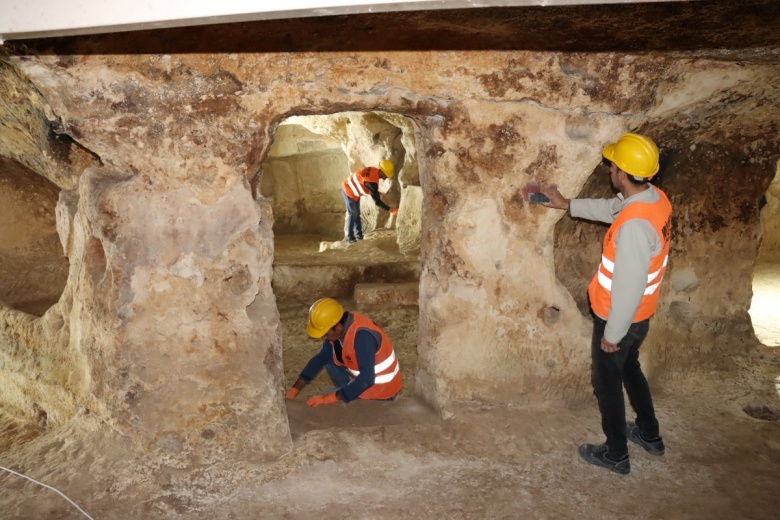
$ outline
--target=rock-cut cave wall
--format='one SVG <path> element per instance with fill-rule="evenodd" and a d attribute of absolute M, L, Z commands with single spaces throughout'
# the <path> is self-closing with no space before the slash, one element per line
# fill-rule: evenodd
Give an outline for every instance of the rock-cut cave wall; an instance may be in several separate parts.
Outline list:
<path fill-rule="evenodd" d="M 557 183 L 566 195 L 608 193 L 603 180 L 594 176 L 602 146 L 628 130 L 642 130 L 659 140 L 665 163 L 661 182 L 675 205 L 675 242 L 667 286 L 648 346 L 656 365 L 665 363 L 671 374 L 694 369 L 713 354 L 751 346 L 747 313 L 751 270 L 759 243 L 758 202 L 773 178 L 778 156 L 777 108 L 780 101 L 776 11 L 770 2 L 673 4 L 474 10 L 294 20 L 25 42 L 15 46 L 0 60 L 0 153 L 54 183 L 60 190 L 56 224 L 70 267 L 61 299 L 40 319 L 7 307 L 0 311 L 2 407 L 21 423 L 45 416 L 49 428 L 88 414 L 131 439 L 135 448 L 178 468 L 220 459 L 265 461 L 285 453 L 291 442 L 283 400 L 279 317 L 272 291 L 273 217 L 269 200 L 255 194 L 276 125 L 287 117 L 350 111 L 395 113 L 414 121 L 423 207 L 417 393 L 442 411 L 455 402 L 528 403 L 550 399 L 577 400 L 590 396 L 587 366 L 588 320 L 580 310 L 583 284 L 597 260 L 598 231 L 568 223 L 560 213 L 524 203 L 521 190 L 529 183 Z M 632 31 L 614 31 L 626 18 L 636 21 Z"/>

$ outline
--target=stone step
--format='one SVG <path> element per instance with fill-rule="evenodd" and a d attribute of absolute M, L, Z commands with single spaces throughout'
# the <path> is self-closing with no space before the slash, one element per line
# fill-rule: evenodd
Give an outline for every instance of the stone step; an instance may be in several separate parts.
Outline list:
<path fill-rule="evenodd" d="M 367 280 L 380 284 L 402 282 L 419 279 L 420 273 L 419 261 L 410 261 L 376 265 L 309 265 L 275 265 L 272 286 L 277 299 L 283 301 L 312 302 L 322 297 L 345 298 L 353 297 L 355 286 Z M 413 282 L 416 287 L 419 283 Z"/>
<path fill-rule="evenodd" d="M 417 306 L 419 298 L 419 282 L 413 282 L 385 283 L 359 283 L 355 285 L 354 294 L 355 303 L 360 307 L 367 306 L 387 305 L 398 306 Z"/>

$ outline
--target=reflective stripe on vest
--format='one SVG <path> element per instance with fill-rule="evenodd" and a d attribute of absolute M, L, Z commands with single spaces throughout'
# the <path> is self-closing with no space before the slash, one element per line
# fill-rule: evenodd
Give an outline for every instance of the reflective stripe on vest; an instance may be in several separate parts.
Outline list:
<path fill-rule="evenodd" d="M 380 178 L 380 170 L 373 167 L 366 167 L 355 172 L 342 181 L 342 188 L 349 197 L 354 200 L 358 200 L 363 196 L 370 194 L 365 185 L 365 182 L 378 183 Z"/>
<path fill-rule="evenodd" d="M 653 315 L 657 307 L 660 292 L 659 289 L 668 264 L 671 239 L 671 217 L 672 209 L 668 199 L 661 189 L 655 188 L 659 195 L 659 200 L 653 203 L 634 202 L 622 209 L 604 237 L 603 250 L 600 264 L 588 287 L 588 294 L 594 314 L 607 319 L 611 305 L 612 275 L 614 271 L 614 258 L 616 253 L 615 238 L 620 227 L 629 220 L 638 218 L 646 220 L 651 224 L 661 240 L 662 245 L 660 253 L 651 259 L 644 292 L 634 316 L 633 322 L 643 321 Z"/>
<path fill-rule="evenodd" d="M 387 369 L 396 361 L 396 357 L 394 351 L 393 351 L 390 356 L 384 361 L 374 366 L 374 370 L 375 374 L 379 374 Z M 396 364 L 395 368 L 392 373 L 384 374 L 380 376 L 375 375 L 375 384 L 386 383 L 392 380 L 395 375 L 399 372 L 399 364 Z M 359 371 L 348 368 L 349 372 L 356 377 L 361 373 Z"/>
<path fill-rule="evenodd" d="M 335 351 L 333 358 L 336 365 L 345 366 L 354 378 L 360 374 L 358 368 L 354 342 L 357 332 L 361 330 L 367 331 L 372 334 L 377 341 L 378 347 L 375 357 L 376 363 L 374 367 L 375 378 L 373 384 L 357 397 L 361 399 L 389 399 L 393 397 L 400 391 L 402 384 L 402 377 L 399 364 L 391 342 L 384 331 L 369 318 L 357 313 L 350 312 L 345 325 L 346 330 L 343 335 L 342 346 L 342 361 L 336 358 Z"/>
<path fill-rule="evenodd" d="M 368 195 L 368 193 L 365 189 L 358 176 L 356 172 L 348 177 L 347 182 L 354 196 L 359 197 L 364 195 Z"/>
<path fill-rule="evenodd" d="M 647 286 L 644 292 L 644 295 L 649 295 L 654 293 L 660 285 L 661 280 L 653 284 L 651 283 L 659 277 L 667 266 L 668 262 L 668 253 L 664 258 L 663 263 L 661 268 L 649 274 L 647 280 Z M 602 287 L 611 292 L 612 279 L 603 274 L 603 273 L 600 269 L 597 274 L 599 283 Z M 602 261 L 601 265 L 605 270 L 611 274 L 614 273 L 614 263 L 602 255 Z"/>

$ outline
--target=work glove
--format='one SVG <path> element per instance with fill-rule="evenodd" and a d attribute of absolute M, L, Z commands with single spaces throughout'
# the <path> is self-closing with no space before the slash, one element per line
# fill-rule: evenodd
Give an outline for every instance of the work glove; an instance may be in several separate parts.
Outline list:
<path fill-rule="evenodd" d="M 396 208 L 390 208 L 389 211 L 392 215 L 397 216 L 398 214 L 398 209 Z"/>
<path fill-rule="evenodd" d="M 288 399 L 295 399 L 299 393 L 301 391 L 297 388 L 293 387 L 291 387 L 289 391 L 286 393 L 285 397 Z"/>
<path fill-rule="evenodd" d="M 306 402 L 307 405 L 314 407 L 321 405 L 330 404 L 336 403 L 340 401 L 335 392 L 333 393 L 316 395 L 308 399 Z"/>

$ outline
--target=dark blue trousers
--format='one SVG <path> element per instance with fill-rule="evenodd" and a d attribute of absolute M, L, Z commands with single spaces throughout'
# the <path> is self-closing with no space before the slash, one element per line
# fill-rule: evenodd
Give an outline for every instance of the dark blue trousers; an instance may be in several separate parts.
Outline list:
<path fill-rule="evenodd" d="M 362 224 L 360 210 L 360 200 L 354 200 L 347 196 L 343 189 L 342 194 L 344 198 L 348 214 L 347 229 L 347 235 L 346 237 L 348 241 L 363 240 Z"/>
<path fill-rule="evenodd" d="M 350 383 L 352 379 L 348 370 L 343 366 L 338 366 L 332 361 L 324 366 L 331 380 L 337 389 L 345 386 Z"/>
<path fill-rule="evenodd" d="M 659 428 L 648 383 L 642 371 L 638 357 L 639 349 L 649 330 L 649 319 L 632 324 L 626 335 L 618 344 L 619 350 L 613 353 L 606 353 L 601 348 L 601 340 L 607 322 L 595 315 L 592 340 L 592 382 L 602 419 L 602 428 L 604 432 L 609 453 L 611 458 L 620 458 L 627 454 L 626 421 L 625 405 L 623 391 L 624 385 L 631 406 L 636 414 L 636 422 L 645 438 L 653 439 L 659 436 Z"/>

